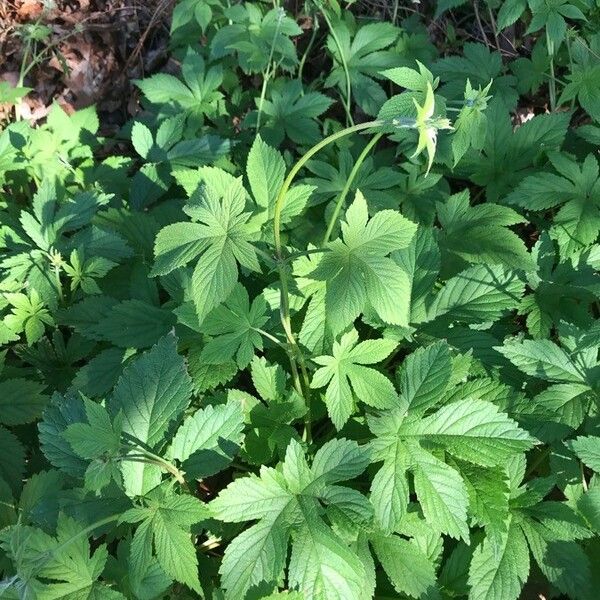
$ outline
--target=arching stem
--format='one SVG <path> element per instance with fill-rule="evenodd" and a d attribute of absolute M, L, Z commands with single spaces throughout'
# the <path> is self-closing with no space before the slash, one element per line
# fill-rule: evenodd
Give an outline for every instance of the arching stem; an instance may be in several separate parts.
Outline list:
<path fill-rule="evenodd" d="M 304 440 L 310 444 L 312 439 L 311 430 L 310 381 L 305 358 L 292 330 L 289 299 L 288 269 L 292 267 L 285 260 L 281 238 L 281 219 L 287 193 L 295 177 L 307 162 L 319 151 L 337 140 L 357 132 L 381 126 L 382 121 L 372 121 L 355 125 L 336 132 L 325 138 L 310 149 L 295 163 L 283 183 L 276 198 L 274 213 L 274 241 L 280 281 L 280 316 L 282 324 L 290 349 L 290 360 L 292 372 L 301 372 L 304 391 L 303 396 L 306 404 L 307 412 L 305 418 Z"/>

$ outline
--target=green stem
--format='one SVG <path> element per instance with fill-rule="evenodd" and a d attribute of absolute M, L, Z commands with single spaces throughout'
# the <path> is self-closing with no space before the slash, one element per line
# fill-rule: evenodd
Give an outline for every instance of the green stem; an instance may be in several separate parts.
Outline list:
<path fill-rule="evenodd" d="M 54 265 L 54 273 L 56 285 L 59 297 L 60 303 L 63 304 L 64 302 L 64 297 L 61 280 L 60 277 L 60 268 L 58 265 Z"/>
<path fill-rule="evenodd" d="M 584 463 L 580 461 L 580 467 L 581 475 L 582 485 L 584 492 L 588 492 L 588 486 L 585 475 Z"/>
<path fill-rule="evenodd" d="M 311 158 L 322 149 L 337 140 L 357 132 L 378 127 L 382 125 L 382 121 L 376 120 L 355 125 L 338 131 L 330 135 L 319 142 L 305 153 L 295 164 L 282 184 L 275 202 L 274 215 L 274 238 L 276 255 L 279 262 L 283 261 L 283 250 L 281 240 L 281 217 L 285 202 L 286 195 L 293 181 L 298 173 Z"/>
<path fill-rule="evenodd" d="M 326 245 L 329 241 L 342 207 L 343 207 L 346 197 L 364 161 L 371 150 L 383 135 L 381 131 L 373 137 L 361 152 L 350 173 L 337 201 L 322 242 L 322 246 Z"/>
<path fill-rule="evenodd" d="M 39 556 L 40 560 L 39 568 L 41 569 L 51 558 L 73 542 L 82 537 L 87 537 L 96 529 L 119 519 L 122 513 L 116 513 L 95 522 L 75 534 L 70 538 L 61 544 L 45 553 Z"/>
<path fill-rule="evenodd" d="M 252 328 L 256 331 L 282 348 L 285 352 L 291 365 L 292 377 L 294 387 L 300 396 L 304 398 L 304 393 L 296 363 L 294 354 L 288 345 L 282 342 L 274 336 L 259 328 Z"/>
<path fill-rule="evenodd" d="M 571 44 L 571 31 L 568 31 L 566 38 L 566 42 L 568 54 L 569 64 L 570 69 L 569 72 L 573 74 L 574 69 L 574 65 L 573 60 Z M 574 108 L 575 96 L 571 99 L 570 106 L 571 112 Z"/>
<path fill-rule="evenodd" d="M 281 240 L 281 219 L 287 193 L 295 177 L 312 156 L 330 144 L 341 138 L 363 130 L 370 129 L 381 125 L 381 121 L 372 121 L 352 126 L 334 133 L 322 140 L 306 152 L 293 166 L 283 183 L 276 198 L 274 212 L 274 241 L 280 281 L 280 318 L 290 349 L 290 363 L 293 373 L 298 373 L 298 364 L 302 375 L 304 390 L 303 396 L 306 403 L 307 413 L 305 419 L 305 426 L 304 437 L 308 444 L 312 440 L 311 428 L 310 384 L 305 358 L 292 330 L 289 300 L 288 268 L 290 268 L 283 255 L 283 248 Z"/>
<path fill-rule="evenodd" d="M 321 8 L 321 11 L 330 31 L 331 35 L 338 50 L 342 67 L 344 71 L 346 83 L 346 94 L 345 99 L 342 94 L 343 104 L 349 124 L 353 126 L 354 122 L 351 113 L 351 80 L 347 62 L 344 55 L 343 48 L 331 21 L 328 16 L 325 10 Z"/>
<path fill-rule="evenodd" d="M 549 80 L 549 89 L 550 103 L 551 111 L 554 112 L 556 107 L 556 82 L 554 64 L 554 46 L 549 37 L 547 30 L 546 31 L 547 51 L 549 56 L 550 66 L 550 72 L 551 76 Z"/>
<path fill-rule="evenodd" d="M 177 467 L 160 456 L 154 453 L 143 446 L 142 443 L 133 436 L 128 436 L 128 434 L 124 434 L 128 441 L 134 444 L 135 450 L 139 452 L 139 455 L 133 454 L 132 458 L 136 458 L 140 455 L 149 459 L 155 464 L 173 475 L 177 481 L 183 485 L 187 485 L 182 472 Z M 121 458 L 127 461 L 127 454 Z"/>
<path fill-rule="evenodd" d="M 266 70 L 263 74 L 263 79 L 260 97 L 259 99 L 258 110 L 256 125 L 256 131 L 257 135 L 260 127 L 261 122 L 261 118 L 263 106 L 266 95 L 267 86 L 270 76 L 270 67 L 271 63 L 270 62 Z"/>
<path fill-rule="evenodd" d="M 302 76 L 305 63 L 315 41 L 317 32 L 319 27 L 316 13 L 313 18 L 314 19 L 312 32 L 311 37 L 307 46 L 303 54 L 299 65 L 298 70 L 297 78 L 300 83 L 302 83 Z"/>
<path fill-rule="evenodd" d="M 263 336 L 287 351 L 287 348 L 284 343 L 271 334 L 260 328 L 252 327 L 252 329 Z"/>
<path fill-rule="evenodd" d="M 257 134 L 260 126 L 262 110 L 266 93 L 267 85 L 270 78 L 275 70 L 275 66 L 271 67 L 272 63 L 276 41 L 279 34 L 282 20 L 284 15 L 282 13 L 277 21 L 277 25 L 272 39 L 271 46 L 266 69 L 263 75 L 263 79 L 260 98 L 259 101 L 256 128 L 256 132 Z M 275 3 L 273 8 L 279 8 Z"/>

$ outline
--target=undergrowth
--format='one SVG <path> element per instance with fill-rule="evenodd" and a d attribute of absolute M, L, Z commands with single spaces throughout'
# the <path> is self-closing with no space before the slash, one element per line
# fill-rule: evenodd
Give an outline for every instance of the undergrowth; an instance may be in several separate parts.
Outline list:
<path fill-rule="evenodd" d="M 158 598 L 353 600 L 400 598 L 494 600 L 560 597 L 593 600 L 600 581 L 599 275 L 600 181 L 597 148 L 600 138 L 600 7 L 591 0 L 442 0 L 422 6 L 393 3 L 392 17 L 374 18 L 356 6 L 311 2 L 293 12 L 276 3 L 181 0 L 172 15 L 171 52 L 179 70 L 137 80 L 143 110 L 113 139 L 103 139 L 94 107 L 68 114 L 55 103 L 42 126 L 15 119 L 0 132 L 0 545 L 0 597 L 29 599 Z M 0 87 L 0 101 L 16 103 L 27 94 L 28 52 L 18 88 Z M 40 61 L 45 57 L 42 37 L 30 43 Z"/>

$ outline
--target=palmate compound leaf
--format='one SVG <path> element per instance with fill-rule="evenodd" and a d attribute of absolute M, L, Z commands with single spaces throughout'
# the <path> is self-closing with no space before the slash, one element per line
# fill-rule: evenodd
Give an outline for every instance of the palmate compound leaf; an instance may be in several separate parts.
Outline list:
<path fill-rule="evenodd" d="M 397 434 L 404 417 L 402 410 L 392 410 L 379 417 L 369 419 L 369 427 L 376 437 L 371 442 L 372 462 L 383 462 L 383 466 L 374 476 L 371 488 L 371 498 L 375 511 L 375 520 L 384 533 L 391 533 L 398 528 L 408 509 L 409 492 L 408 471 L 413 473 L 415 489 L 426 520 L 435 531 L 468 540 L 467 512 L 468 500 L 466 487 L 458 471 L 447 465 L 413 442 L 407 441 Z"/>
<path fill-rule="evenodd" d="M 310 387 L 317 388 L 327 386 L 325 400 L 329 416 L 338 430 L 342 428 L 354 411 L 355 406 L 354 397 L 369 405 L 380 409 L 391 408 L 398 404 L 398 395 L 391 381 L 379 371 L 364 365 L 380 362 L 389 356 L 397 346 L 397 342 L 387 339 L 368 340 L 358 343 L 358 332 L 353 329 L 348 333 L 344 334 L 338 342 L 334 342 L 332 356 L 319 356 L 313 360 L 321 366 L 314 374 Z"/>
<path fill-rule="evenodd" d="M 126 598 L 122 594 L 97 581 L 104 569 L 108 556 L 106 545 L 101 545 L 92 552 L 85 528 L 72 519 L 60 513 L 55 536 L 51 536 L 40 529 L 20 524 L 15 525 L 3 531 L 0 537 L 2 548 L 13 561 L 18 573 L 12 581 L 17 597 L 23 597 L 53 600 L 63 598 L 83 600 L 91 599 L 116 600 Z"/>
<path fill-rule="evenodd" d="M 526 538 L 533 558 L 544 575 L 553 586 L 574 600 L 592 600 L 595 596 L 592 585 L 590 562 L 587 555 L 581 546 L 571 539 L 564 539 L 560 536 L 555 535 L 542 525 L 531 520 L 521 522 L 521 527 Z"/>
<path fill-rule="evenodd" d="M 389 324 L 407 325 L 409 317 L 410 283 L 407 273 L 388 256 L 391 252 L 405 248 L 414 236 L 417 226 L 394 210 L 382 210 L 369 219 L 367 203 L 361 192 L 357 191 L 355 199 L 346 212 L 345 220 L 342 224 L 342 239 L 337 239 L 327 245 L 329 251 L 325 253 L 317 267 L 310 276 L 314 279 L 326 282 L 325 306 L 328 324 L 335 335 L 350 325 L 370 304 L 382 321 Z"/>
<path fill-rule="evenodd" d="M 260 330 L 269 319 L 266 315 L 267 305 L 263 296 L 257 296 L 251 304 L 246 289 L 239 283 L 224 303 L 211 311 L 201 325 L 201 332 L 212 336 L 203 349 L 201 358 L 211 364 L 224 364 L 235 357 L 237 364 L 240 369 L 246 368 L 253 358 L 255 349 L 262 350 L 263 344 Z"/>
<path fill-rule="evenodd" d="M 398 37 L 401 31 L 390 23 L 381 22 L 367 24 L 352 32 L 344 20 L 333 23 L 333 34 L 327 38 L 327 47 L 333 58 L 333 68 L 325 83 L 327 87 L 337 87 L 346 95 L 346 73 L 348 73 L 351 85 L 351 92 L 357 103 L 365 113 L 375 116 L 386 99 L 386 95 L 382 87 L 374 79 L 382 79 L 382 71 L 398 65 L 400 61 L 398 54 L 388 49 Z"/>
<path fill-rule="evenodd" d="M 462 460 L 484 467 L 502 465 L 511 457 L 532 447 L 535 440 L 490 402 L 470 398 L 448 404 L 429 416 L 418 418 L 405 417 L 402 410 L 396 409 L 369 420 L 369 427 L 376 437 L 371 443 L 373 462 L 384 462 L 372 480 L 371 499 L 374 506 L 376 520 L 383 531 L 390 532 L 396 529 L 407 510 L 409 495 L 407 472 L 412 471 L 417 495 L 427 521 L 440 532 L 468 540 L 469 530 L 467 525 L 468 489 L 459 471 L 439 459 L 428 451 L 437 447 Z"/>
<path fill-rule="evenodd" d="M 197 260 L 192 277 L 192 293 L 200 323 L 208 313 L 226 299 L 232 293 L 238 278 L 238 263 L 251 271 L 260 271 L 255 249 L 250 242 L 255 239 L 256 233 L 248 223 L 250 213 L 244 212 L 246 195 L 240 179 L 235 179 L 225 173 L 220 177 L 215 176 L 209 184 L 201 185 L 189 201 L 186 210 L 195 222 L 184 222 L 167 225 L 158 233 L 155 243 L 155 262 L 152 275 L 165 275 L 191 261 Z"/>
<path fill-rule="evenodd" d="M 189 403 L 193 388 L 191 379 L 187 373 L 184 358 L 177 354 L 176 338 L 171 334 L 158 341 L 156 345 L 127 366 L 107 403 L 108 410 L 114 416 L 122 410 L 123 416 L 123 432 L 160 453 L 160 446 L 164 443 L 167 433 L 174 427 Z M 160 470 L 156 466 L 138 462 L 123 462 L 123 475 L 128 495 L 142 495 L 160 482 Z"/>
<path fill-rule="evenodd" d="M 198 561 L 195 548 L 190 532 L 192 526 L 208 518 L 210 514 L 207 506 L 195 497 L 188 495 L 174 495 L 171 490 L 158 488 L 150 494 L 145 507 L 136 507 L 124 512 L 120 517 L 120 522 L 140 523 L 135 532 L 130 549 L 130 563 L 136 571 L 133 575 L 140 575 L 146 568 L 151 559 L 152 540 L 158 563 L 170 577 L 184 584 L 203 597 L 198 575 Z"/>
<path fill-rule="evenodd" d="M 492 264 L 502 264 L 506 267 L 528 271 L 534 270 L 534 262 L 524 243 L 518 235 L 509 229 L 509 227 L 527 221 L 524 217 L 510 208 L 490 203 L 469 206 L 469 191 L 465 191 L 453 195 L 444 203 L 438 204 L 438 218 L 443 228 L 439 240 L 442 249 L 471 263 Z"/>
<path fill-rule="evenodd" d="M 307 464 L 301 445 L 293 439 L 289 444 L 280 470 L 262 466 L 259 474 L 237 479 L 224 489 L 210 505 L 214 516 L 227 522 L 259 521 L 231 541 L 226 550 L 220 570 L 226 599 L 243 599 L 249 589 L 262 584 L 276 584 L 282 576 L 287 557 L 287 546 L 292 535 L 293 541 L 289 575 L 290 588 L 297 588 L 305 597 L 317 600 L 364 600 L 363 588 L 366 577 L 364 566 L 358 557 L 322 520 L 319 513 L 319 501 L 327 503 L 328 493 L 341 489 L 335 483 L 358 476 L 367 466 L 369 459 L 368 450 L 352 441 L 334 439 L 321 447 L 316 454 L 311 467 Z"/>
<path fill-rule="evenodd" d="M 581 166 L 562 154 L 555 152 L 550 155 L 551 161 L 559 175 L 549 172 L 541 172 L 526 178 L 504 199 L 507 203 L 516 205 L 530 210 L 539 211 L 560 206 L 553 220 L 553 224 L 549 231 L 551 237 L 557 241 L 562 256 L 567 257 L 578 255 L 596 241 L 600 228 L 600 183 L 598 162 L 592 154 L 588 155 Z"/>

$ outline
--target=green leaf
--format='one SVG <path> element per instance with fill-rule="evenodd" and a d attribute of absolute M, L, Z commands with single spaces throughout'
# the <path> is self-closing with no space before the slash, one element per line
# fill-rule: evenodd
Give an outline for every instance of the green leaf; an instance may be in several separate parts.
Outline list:
<path fill-rule="evenodd" d="M 330 485 L 358 475 L 368 466 L 369 452 L 352 441 L 335 439 L 323 445 L 317 452 L 310 469 L 300 444 L 292 439 L 288 445 L 285 458 L 280 470 L 261 466 L 260 476 L 252 475 L 234 480 L 210 504 L 214 516 L 227 522 L 240 522 L 259 519 L 258 523 L 238 535 L 226 549 L 220 571 L 227 598 L 242 598 L 249 588 L 264 583 L 275 583 L 280 577 L 286 561 L 288 540 L 293 533 L 293 548 L 288 577 L 306 593 L 314 594 L 318 598 L 333 598 L 336 582 L 351 594 L 349 598 L 362 599 L 361 592 L 365 576 L 363 563 L 321 519 L 317 510 L 317 499 L 339 498 L 345 488 Z M 346 578 L 342 585 L 336 572 L 338 567 Z M 359 504 L 367 506 L 365 498 Z"/>
<path fill-rule="evenodd" d="M 355 441 L 343 439 L 333 439 L 323 444 L 315 454 L 311 468 L 313 480 L 306 488 L 311 491 L 317 491 L 324 485 L 330 485 L 342 481 L 355 478 L 362 473 L 369 463 L 369 450 L 365 447 L 360 447 Z"/>
<path fill-rule="evenodd" d="M 114 305 L 107 316 L 93 326 L 93 334 L 89 337 L 104 339 L 122 348 L 145 348 L 153 345 L 160 338 L 169 332 L 175 323 L 174 315 L 168 310 L 151 305 L 143 301 L 135 299 L 129 299 Z"/>
<path fill-rule="evenodd" d="M 571 449 L 586 466 L 600 474 L 600 437 L 596 436 L 578 436 L 575 440 L 571 440 L 568 444 Z"/>
<path fill-rule="evenodd" d="M 586 520 L 596 532 L 600 532 L 600 487 L 595 485 L 579 498 L 577 505 L 578 511 L 583 515 Z"/>
<path fill-rule="evenodd" d="M 310 387 L 317 388 L 327 386 L 325 400 L 329 415 L 338 430 L 345 424 L 354 411 L 354 396 L 362 402 L 379 409 L 390 408 L 398 404 L 398 395 L 389 379 L 374 369 L 362 365 L 383 361 L 398 346 L 395 341 L 383 339 L 366 341 L 358 343 L 358 333 L 354 329 L 343 335 L 340 342 L 334 342 L 332 356 L 320 356 L 313 359 L 321 366 L 314 374 Z"/>
<path fill-rule="evenodd" d="M 539 568 L 552 585 L 568 596 L 577 600 L 587 600 L 593 597 L 591 582 L 591 573 L 589 559 L 581 547 L 576 542 L 556 540 L 542 534 L 543 530 L 539 526 L 535 526 L 529 521 L 521 525 L 533 556 Z"/>
<path fill-rule="evenodd" d="M 92 553 L 85 527 L 60 513 L 55 538 L 40 530 L 19 524 L 5 530 L 2 542 L 7 553 L 18 566 L 19 570 L 16 579 L 29 596 L 35 591 L 35 597 L 48 598 L 102 598 L 108 600 L 124 599 L 123 595 L 113 590 L 98 580 L 106 564 L 108 553 L 105 545 L 99 545 Z"/>
<path fill-rule="evenodd" d="M 267 323 L 268 319 L 266 315 L 267 305 L 263 296 L 257 296 L 251 304 L 246 289 L 239 283 L 223 305 L 218 306 L 209 313 L 200 328 L 202 332 L 213 337 L 206 344 L 203 349 L 201 358 L 212 364 L 221 364 L 235 358 L 240 369 L 246 368 L 254 356 L 255 350 L 263 350 L 262 336 L 259 330 Z"/>
<path fill-rule="evenodd" d="M 7 425 L 18 425 L 31 422 L 41 415 L 43 409 L 47 403 L 47 398 L 42 392 L 45 386 L 37 382 L 19 378 L 15 378 L 0 382 L 0 423 Z"/>
<path fill-rule="evenodd" d="M 320 126 L 316 119 L 333 104 L 333 100 L 319 92 L 303 88 L 302 83 L 296 79 L 290 80 L 279 80 L 280 86 L 269 86 L 267 96 L 262 105 L 263 118 L 260 131 L 264 139 L 274 146 L 279 146 L 286 136 L 296 144 L 304 145 L 316 143 L 320 138 Z M 254 122 L 256 113 L 252 113 L 248 123 L 250 127 Z M 258 107 L 261 98 L 254 98 Z"/>
<path fill-rule="evenodd" d="M 308 517 L 295 537 L 292 549 L 288 574 L 290 585 L 300 590 L 304 597 L 319 600 L 336 600 L 340 598 L 351 600 L 362 600 L 363 585 L 366 578 L 364 566 L 360 559 L 319 520 Z"/>
<path fill-rule="evenodd" d="M 475 465 L 459 462 L 458 467 L 467 487 L 470 501 L 469 511 L 475 521 L 486 528 L 486 531 L 493 535 L 505 532 L 510 518 L 509 507 L 510 488 L 508 478 L 503 465 L 499 468 L 483 468 Z"/>
<path fill-rule="evenodd" d="M 400 426 L 398 433 L 401 437 L 418 439 L 423 442 L 439 444 L 456 457 L 482 466 L 493 466 L 502 464 L 512 456 L 529 449 L 534 445 L 535 439 L 522 429 L 511 419 L 490 402 L 472 399 L 466 399 L 446 405 L 433 414 L 417 421 L 407 421 Z"/>
<path fill-rule="evenodd" d="M 4 458 L 0 463 L 0 478 L 10 485 L 11 489 L 14 491 L 20 490 L 22 484 L 22 480 L 25 470 L 25 449 L 17 437 L 10 431 L 0 425 L 0 450 Z"/>
<path fill-rule="evenodd" d="M 600 207 L 596 190 L 598 188 L 599 168 L 596 158 L 592 155 L 588 155 L 581 166 L 565 156 L 554 152 L 550 156 L 554 167 L 559 175 L 549 172 L 543 172 L 527 177 L 504 200 L 530 210 L 543 210 L 553 207 L 561 206 L 554 217 L 550 233 L 551 237 L 557 240 L 562 256 L 567 257 L 576 256 L 588 248 L 595 242 L 600 230 Z"/>
<path fill-rule="evenodd" d="M 271 217 L 274 202 L 285 177 L 285 163 L 280 153 L 268 145 L 257 135 L 248 155 L 246 170 L 249 183 L 255 202 Z"/>
<path fill-rule="evenodd" d="M 466 487 L 458 472 L 435 457 L 431 454 L 420 449 L 411 449 L 416 462 L 414 469 L 414 482 L 415 490 L 426 520 L 434 530 L 447 534 L 456 539 L 462 539 L 468 543 L 469 539 L 469 530 L 467 522 L 468 495 Z"/>
<path fill-rule="evenodd" d="M 517 307 L 525 289 L 524 283 L 520 280 L 514 271 L 510 271 L 500 266 L 476 265 L 467 269 L 449 280 L 435 298 L 430 309 L 430 319 L 443 316 L 465 322 L 472 323 L 497 320 L 506 312 Z"/>
<path fill-rule="evenodd" d="M 443 205 L 438 205 L 438 216 L 443 228 L 443 233 L 440 237 L 440 247 L 447 252 L 471 263 L 494 264 L 502 264 L 510 268 L 528 271 L 534 270 L 534 264 L 531 256 L 521 238 L 507 227 L 523 222 L 524 218 L 511 208 L 489 203 L 470 206 L 468 191 L 452 195 Z"/>
<path fill-rule="evenodd" d="M 184 531 L 176 522 L 164 517 L 160 510 L 152 522 L 152 528 L 156 555 L 159 563 L 166 573 L 174 579 L 183 583 L 198 594 L 203 595 L 198 576 L 198 564 L 195 547 L 188 532 Z"/>
<path fill-rule="evenodd" d="M 369 540 L 378 559 L 397 592 L 401 594 L 405 594 L 414 598 L 440 598 L 436 583 L 436 576 L 434 564 L 415 544 L 395 535 L 386 536 L 376 535 Z"/>
<path fill-rule="evenodd" d="M 586 383 L 586 377 L 580 366 L 574 362 L 566 352 L 551 340 L 527 340 L 507 339 L 503 345 L 495 348 L 527 375 L 551 381 L 563 381 L 577 383 Z"/>
<path fill-rule="evenodd" d="M 527 0 L 505 0 L 500 7 L 497 18 L 497 26 L 499 31 L 502 31 L 517 21 L 527 7 Z"/>
<path fill-rule="evenodd" d="M 116 417 L 113 424 L 106 409 L 101 405 L 84 398 L 83 401 L 85 408 L 87 423 L 74 423 L 66 428 L 63 435 L 78 455 L 85 459 L 94 459 L 107 454 L 117 454 L 120 448 L 121 429 L 120 424 L 120 417 Z"/>
<path fill-rule="evenodd" d="M 149 546 L 152 538 L 158 563 L 170 577 L 184 584 L 203 597 L 198 575 L 198 564 L 195 545 L 189 530 L 191 526 L 207 519 L 210 515 L 207 507 L 198 499 L 188 495 L 174 495 L 171 490 L 156 488 L 148 507 L 136 507 L 124 512 L 120 516 L 120 522 L 134 523 L 141 522 L 137 529 L 132 542 L 130 560 L 134 563 L 137 577 L 146 571 L 151 561 Z"/>
<path fill-rule="evenodd" d="M 202 479 L 218 472 L 230 463 L 240 446 L 243 439 L 244 415 L 240 404 L 232 401 L 225 405 L 215 406 L 209 406 L 196 412 L 193 416 L 188 417 L 180 427 L 174 437 L 170 452 L 173 457 L 183 463 L 183 469 L 190 477 Z"/>
<path fill-rule="evenodd" d="M 81 399 L 77 396 L 69 394 L 63 396 L 55 394 L 43 414 L 42 420 L 38 426 L 41 450 L 48 461 L 55 467 L 76 478 L 82 478 L 87 467 L 87 463 L 75 452 L 63 434 L 69 426 L 75 423 L 84 423 L 86 419 L 85 409 Z"/>
<path fill-rule="evenodd" d="M 476 548 L 473 554 L 469 571 L 469 584 L 470 588 L 469 599 L 474 600 L 516 600 L 521 596 L 521 592 L 529 574 L 529 550 L 525 537 L 516 523 L 512 521 L 506 533 L 499 535 L 487 536 Z"/>
<path fill-rule="evenodd" d="M 143 158 L 147 158 L 154 145 L 153 135 L 146 125 L 140 122 L 135 122 L 132 128 L 131 135 L 131 141 L 137 153 Z"/>
<path fill-rule="evenodd" d="M 398 65 L 400 61 L 393 51 L 387 48 L 397 39 L 400 31 L 390 23 L 370 23 L 359 28 L 354 32 L 350 31 L 346 23 L 340 20 L 332 25 L 336 36 L 329 34 L 327 41 L 327 47 L 334 59 L 334 66 L 325 83 L 329 87 L 338 87 L 343 97 L 347 94 L 345 72 L 346 67 L 350 78 L 351 93 L 362 110 L 369 115 L 376 115 L 381 106 L 386 101 L 386 95 L 383 89 L 374 79 L 382 79 L 382 71 Z"/>
<path fill-rule="evenodd" d="M 273 519 L 278 517 L 294 497 L 288 490 L 285 481 L 280 474 L 271 468 L 261 467 L 260 476 L 253 475 L 235 480 L 219 493 L 218 497 L 211 502 L 211 508 L 217 518 L 229 522 L 242 522 L 248 520 L 267 518 Z"/>
<path fill-rule="evenodd" d="M 375 460 L 384 459 L 384 463 L 373 478 L 371 486 L 371 501 L 373 505 L 377 522 L 384 532 L 390 533 L 396 530 L 402 521 L 402 517 L 406 514 L 409 500 L 409 487 L 406 474 L 409 463 L 407 459 L 405 446 L 398 442 L 391 442 L 383 454 L 380 448 Z"/>
<path fill-rule="evenodd" d="M 383 322 L 391 324 L 408 325 L 410 288 L 407 274 L 388 256 L 391 252 L 404 248 L 409 244 L 416 230 L 416 225 L 395 211 L 388 210 L 380 211 L 369 220 L 366 200 L 359 191 L 346 213 L 346 219 L 342 226 L 343 241 L 338 239 L 328 244 L 329 252 L 325 253 L 311 278 L 327 282 L 325 300 L 327 319 L 334 333 L 339 333 L 354 321 L 370 304 Z"/>
<path fill-rule="evenodd" d="M 198 314 L 198 318 L 201 323 L 208 313 L 226 299 L 234 289 L 238 276 L 238 263 L 252 271 L 261 271 L 254 248 L 250 242 L 255 236 L 248 224 L 249 214 L 244 212 L 245 192 L 238 180 L 234 180 L 223 191 L 215 187 L 201 187 L 189 207 L 188 212 L 197 223 L 177 223 L 163 228 L 156 237 L 155 248 L 156 261 L 152 271 L 152 275 L 164 275 L 193 260 L 198 259 L 192 277 L 192 295 Z"/>
<path fill-rule="evenodd" d="M 168 432 L 172 431 L 190 401 L 192 390 L 192 382 L 186 370 L 183 358 L 177 354 L 176 338 L 170 335 L 163 338 L 152 348 L 127 366 L 108 402 L 108 408 L 112 415 L 116 415 L 121 410 L 123 414 L 123 431 L 156 451 L 164 441 Z M 128 491 L 132 494 L 142 494 L 158 483 L 161 474 L 155 466 L 129 461 L 123 464 L 124 477 Z"/>
<path fill-rule="evenodd" d="M 265 582 L 275 584 L 281 577 L 286 560 L 289 532 L 282 519 L 270 520 L 266 519 L 246 529 L 229 544 L 225 552 L 219 571 L 226 598 L 232 600 L 244 598 L 248 589 Z"/>
<path fill-rule="evenodd" d="M 401 392 L 402 401 L 407 403 L 409 409 L 412 414 L 424 412 L 439 403 L 449 383 L 452 370 L 452 363 L 448 344 L 441 341 L 426 347 L 418 349 L 407 357 L 403 362 L 399 374 L 399 384 Z"/>

